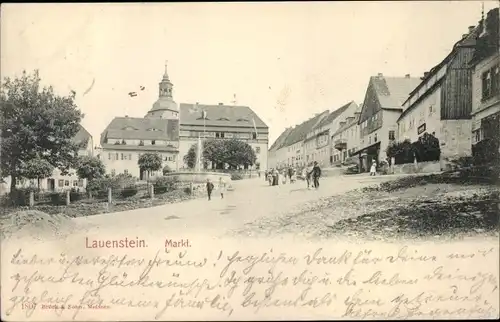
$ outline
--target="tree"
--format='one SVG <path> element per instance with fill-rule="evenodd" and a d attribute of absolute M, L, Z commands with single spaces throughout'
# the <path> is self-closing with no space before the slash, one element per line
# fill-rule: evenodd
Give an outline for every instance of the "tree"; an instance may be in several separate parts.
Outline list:
<path fill-rule="evenodd" d="M 76 172 L 79 178 L 83 179 L 87 179 L 89 182 L 95 179 L 103 177 L 105 173 L 105 167 L 102 161 L 95 157 L 87 156 L 83 156 L 78 159 L 77 169 Z"/>
<path fill-rule="evenodd" d="M 18 177 L 23 177 L 23 165 L 34 159 L 47 161 L 52 167 L 57 168 L 64 174 L 75 164 L 78 145 L 73 140 L 79 129 L 79 124 L 83 116 L 74 103 L 76 93 L 73 90 L 69 96 L 57 96 L 52 87 L 41 87 L 39 73 L 35 70 L 33 74 L 28 74 L 24 71 L 21 77 L 13 79 L 5 78 L 0 91 L 1 155 L 0 167 L 3 176 L 11 176 L 11 191 L 15 190 Z"/>
<path fill-rule="evenodd" d="M 212 139 L 204 141 L 203 147 L 203 158 L 205 163 L 209 161 L 217 165 L 225 163 L 227 159 L 227 142 L 229 142 L 225 140 L 221 140 Z"/>
<path fill-rule="evenodd" d="M 53 172 L 54 168 L 47 160 L 39 158 L 34 158 L 21 165 L 20 170 L 21 176 L 30 179 L 36 179 L 38 188 L 40 188 L 40 180 L 51 176 Z"/>
<path fill-rule="evenodd" d="M 184 155 L 183 159 L 184 163 L 189 167 L 187 168 L 194 169 L 196 166 L 196 158 L 197 144 L 193 144 L 188 151 L 186 155 Z"/>
<path fill-rule="evenodd" d="M 241 165 L 248 166 L 253 165 L 256 161 L 256 156 L 254 151 L 251 146 L 247 143 L 236 139 L 231 139 L 229 140 L 223 141 L 225 146 L 225 155 L 224 162 L 228 164 L 233 169 L 234 169 Z"/>
<path fill-rule="evenodd" d="M 148 179 L 151 173 L 151 172 L 160 170 L 162 167 L 162 160 L 161 156 L 157 153 L 145 153 L 140 156 L 138 160 L 138 164 L 141 171 L 147 171 L 148 175 Z"/>

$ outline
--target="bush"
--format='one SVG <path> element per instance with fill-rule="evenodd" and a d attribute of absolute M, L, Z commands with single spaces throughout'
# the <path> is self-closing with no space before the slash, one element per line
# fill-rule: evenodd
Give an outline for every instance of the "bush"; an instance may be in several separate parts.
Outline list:
<path fill-rule="evenodd" d="M 120 196 L 123 198 L 126 198 L 134 196 L 138 193 L 138 191 L 137 187 L 133 186 L 123 188 L 120 192 Z"/>
<path fill-rule="evenodd" d="M 57 193 L 58 192 L 54 192 L 49 194 L 50 202 L 53 205 L 65 205 L 66 200 L 65 199 L 65 194 Z"/>
<path fill-rule="evenodd" d="M 494 139 L 487 138 L 482 140 L 476 144 L 472 146 L 473 161 L 475 165 L 482 165 L 491 163 L 492 164 L 498 163 L 500 160 L 499 145 L 500 143 Z"/>
<path fill-rule="evenodd" d="M 173 172 L 169 166 L 167 165 L 165 165 L 165 166 L 162 171 L 162 172 L 164 176 L 172 172 Z"/>
<path fill-rule="evenodd" d="M 126 187 L 130 187 L 135 185 L 135 178 L 130 175 L 120 174 L 114 177 L 105 177 L 92 180 L 87 184 L 87 191 L 91 193 L 99 198 L 106 198 L 108 193 L 108 189 L 111 188 L 113 196 L 117 196 L 121 195 L 121 190 Z"/>
<path fill-rule="evenodd" d="M 231 180 L 241 180 L 243 179 L 243 175 L 239 173 L 232 173 L 231 176 Z"/>
<path fill-rule="evenodd" d="M 78 201 L 86 198 L 85 193 L 80 192 L 77 190 L 73 188 L 72 188 L 70 192 L 70 200 L 71 202 Z"/>
<path fill-rule="evenodd" d="M 156 178 L 153 184 L 155 194 L 160 194 L 175 190 L 176 189 L 179 182 L 179 180 L 178 176 L 163 176 L 165 177 L 160 177 Z"/>

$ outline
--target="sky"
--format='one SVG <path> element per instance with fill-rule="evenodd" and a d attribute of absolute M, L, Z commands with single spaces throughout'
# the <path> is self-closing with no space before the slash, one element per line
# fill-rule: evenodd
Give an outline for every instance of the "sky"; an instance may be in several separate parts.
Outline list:
<path fill-rule="evenodd" d="M 98 142 L 101 133 L 115 116 L 143 117 L 158 97 L 158 86 L 168 59 L 168 72 L 174 87 L 174 99 L 177 103 L 230 104 L 235 93 L 237 104 L 251 107 L 269 127 L 269 146 L 286 127 L 293 126 L 324 110 L 333 110 L 351 101 L 362 103 L 370 76 L 381 73 L 387 76 L 421 76 L 442 60 L 470 26 L 476 25 L 481 18 L 481 1 L 457 1 L 347 2 L 215 3 L 41 4 L 1 4 L 1 77 L 17 77 L 24 71 L 38 69 L 44 85 L 52 85 L 59 95 L 68 95 L 72 89 L 77 93 L 76 103 L 85 115 L 82 124 L 94 137 L 94 142 Z M 498 1 L 484 1 L 485 14 L 498 5 Z M 132 90 L 140 94 L 135 97 L 127 96 Z"/>

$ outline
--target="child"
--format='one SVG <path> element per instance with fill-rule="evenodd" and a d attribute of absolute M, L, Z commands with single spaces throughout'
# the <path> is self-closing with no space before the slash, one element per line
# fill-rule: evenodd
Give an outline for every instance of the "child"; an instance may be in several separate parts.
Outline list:
<path fill-rule="evenodd" d="M 375 176 L 376 174 L 376 162 L 374 161 L 373 160 L 370 171 L 370 176 Z"/>
<path fill-rule="evenodd" d="M 208 196 L 208 200 L 211 200 L 211 195 L 214 188 L 214 186 L 212 182 L 207 177 L 207 182 L 206 187 Z"/>
<path fill-rule="evenodd" d="M 222 200 L 224 197 L 224 193 L 226 189 L 226 185 L 221 176 L 219 179 L 219 186 L 221 197 Z"/>

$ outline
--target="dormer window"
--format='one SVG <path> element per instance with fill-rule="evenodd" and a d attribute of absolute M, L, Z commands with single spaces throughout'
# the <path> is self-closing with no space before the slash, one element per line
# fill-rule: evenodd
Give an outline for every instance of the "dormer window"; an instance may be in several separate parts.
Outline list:
<path fill-rule="evenodd" d="M 243 118 L 240 118 L 236 120 L 239 122 L 248 122 L 248 120 Z"/>
<path fill-rule="evenodd" d="M 147 129 L 147 131 L 161 131 L 161 130 L 154 128 L 151 128 Z"/>
<path fill-rule="evenodd" d="M 153 139 L 151 142 L 151 145 L 155 145 L 156 143 L 155 139 L 154 141 Z"/>
<path fill-rule="evenodd" d="M 222 117 L 217 120 L 221 121 L 231 121 L 229 119 L 225 117 Z"/>
<path fill-rule="evenodd" d="M 121 129 L 124 130 L 128 130 L 126 131 L 131 130 L 136 130 L 138 129 L 131 126 L 127 126 Z"/>

